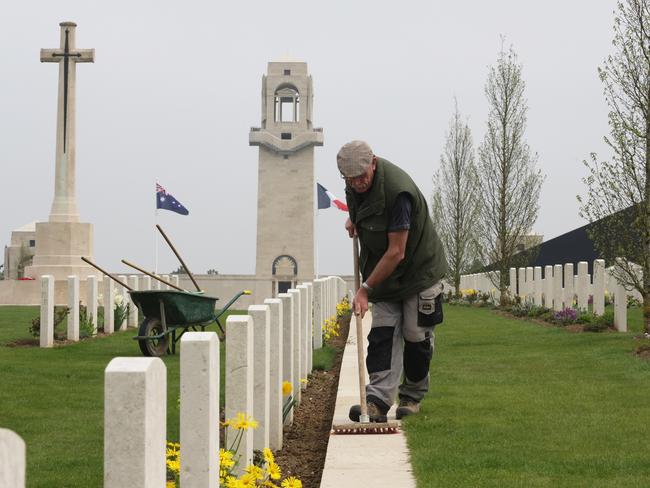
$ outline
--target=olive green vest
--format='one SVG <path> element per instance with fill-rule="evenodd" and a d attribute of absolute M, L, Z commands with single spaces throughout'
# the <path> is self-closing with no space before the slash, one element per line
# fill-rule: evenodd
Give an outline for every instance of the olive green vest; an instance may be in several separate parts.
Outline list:
<path fill-rule="evenodd" d="M 360 243 L 360 267 L 362 276 L 365 281 L 387 249 L 388 245 L 387 231 L 391 215 L 397 196 L 405 192 L 410 194 L 412 205 L 410 226 L 404 259 L 387 279 L 375 287 L 369 295 L 370 302 L 389 301 L 399 301 L 432 286 L 442 278 L 448 269 L 442 245 L 429 216 L 428 205 L 425 198 L 408 174 L 385 159 L 377 158 L 377 166 L 372 186 L 365 194 L 358 194 L 348 186 L 345 192 L 351 220 L 356 227 Z"/>

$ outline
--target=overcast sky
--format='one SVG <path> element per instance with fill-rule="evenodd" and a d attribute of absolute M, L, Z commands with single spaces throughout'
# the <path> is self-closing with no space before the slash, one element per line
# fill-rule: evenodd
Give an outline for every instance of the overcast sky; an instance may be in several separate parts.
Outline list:
<path fill-rule="evenodd" d="M 429 199 L 453 108 L 454 95 L 472 130 L 476 148 L 483 139 L 488 109 L 483 91 L 489 66 L 495 63 L 503 34 L 518 54 L 523 67 L 529 111 L 526 138 L 547 177 L 542 190 L 540 215 L 533 229 L 547 240 L 582 225 L 575 194 L 584 193 L 582 160 L 594 151 L 606 158 L 607 111 L 596 69 L 611 50 L 614 0 L 567 0 L 418 1 L 278 1 L 232 2 L 160 0 L 8 2 L 2 10 L 0 88 L 0 163 L 2 170 L 0 200 L 0 242 L 9 243 L 11 231 L 33 221 L 47 221 L 53 194 L 58 65 L 39 62 L 39 49 L 59 47 L 59 21 L 77 22 L 77 48 L 96 48 L 96 63 L 77 66 L 77 199 L 82 221 L 94 223 L 95 261 L 112 270 L 121 270 L 120 258 L 154 267 L 154 187 L 156 179 L 191 211 L 188 217 L 162 211 L 159 220 L 194 272 L 255 273 L 257 148 L 247 146 L 250 127 L 260 125 L 260 83 L 268 62 L 287 55 L 306 61 L 314 84 L 314 125 L 324 129 L 325 146 L 315 150 L 317 180 L 341 199 L 345 196 L 334 158 L 340 146 L 351 139 L 366 139 L 377 153 L 407 170 Z M 321 211 L 318 218 L 319 271 L 326 274 L 351 273 L 351 245 L 343 230 L 345 214 L 335 209 Z M 160 272 L 170 271 L 178 266 L 174 256 L 160 243 Z"/>

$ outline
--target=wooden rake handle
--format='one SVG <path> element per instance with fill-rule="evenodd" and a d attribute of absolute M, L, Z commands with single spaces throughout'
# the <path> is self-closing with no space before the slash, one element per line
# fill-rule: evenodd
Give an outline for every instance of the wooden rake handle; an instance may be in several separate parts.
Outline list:
<path fill-rule="evenodd" d="M 353 310 L 352 311 L 355 317 L 358 367 L 360 395 L 360 403 L 361 411 L 360 422 L 368 422 L 367 404 L 365 382 L 365 366 L 363 346 L 364 340 L 362 326 L 362 317 Z M 355 294 L 359 290 L 360 286 L 359 259 L 359 250 L 358 235 L 353 235 L 353 254 L 354 272 Z"/>

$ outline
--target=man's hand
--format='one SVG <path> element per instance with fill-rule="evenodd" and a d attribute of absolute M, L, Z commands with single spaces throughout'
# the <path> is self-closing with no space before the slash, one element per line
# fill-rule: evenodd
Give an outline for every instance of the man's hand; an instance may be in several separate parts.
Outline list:
<path fill-rule="evenodd" d="M 356 234 L 356 228 L 353 223 L 352 223 L 350 218 L 347 218 L 345 225 L 345 228 L 351 238 L 355 236 Z"/>
<path fill-rule="evenodd" d="M 362 319 L 368 310 L 368 297 L 367 292 L 365 288 L 361 287 L 357 292 L 353 300 L 353 307 L 355 315 L 359 315 Z"/>

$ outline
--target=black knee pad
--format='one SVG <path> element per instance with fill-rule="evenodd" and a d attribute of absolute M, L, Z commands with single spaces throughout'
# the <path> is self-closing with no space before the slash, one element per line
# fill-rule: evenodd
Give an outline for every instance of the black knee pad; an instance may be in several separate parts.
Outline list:
<path fill-rule="evenodd" d="M 406 377 L 413 382 L 417 382 L 425 378 L 428 373 L 430 363 L 432 356 L 431 340 L 428 338 L 420 342 L 413 342 L 405 341 L 404 350 L 404 369 Z"/>
<path fill-rule="evenodd" d="M 391 366 L 391 362 L 394 327 L 378 327 L 372 328 L 368 336 L 368 352 L 366 362 L 368 373 L 373 373 L 390 370 Z"/>

